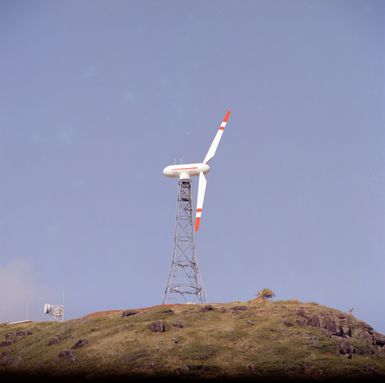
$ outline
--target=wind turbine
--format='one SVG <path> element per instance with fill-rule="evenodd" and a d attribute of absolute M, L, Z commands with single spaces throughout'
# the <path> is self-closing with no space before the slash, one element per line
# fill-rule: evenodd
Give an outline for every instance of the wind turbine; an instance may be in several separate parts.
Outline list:
<path fill-rule="evenodd" d="M 164 175 L 171 177 L 178 177 L 181 179 L 189 179 L 193 176 L 199 176 L 198 193 L 195 226 L 194 225 L 195 231 L 199 231 L 200 222 L 203 206 L 204 199 L 207 182 L 205 175 L 210 169 L 208 162 L 214 157 L 230 115 L 230 111 L 227 112 L 220 126 L 208 151 L 202 163 L 197 163 L 174 165 L 167 166 L 163 170 Z"/>
<path fill-rule="evenodd" d="M 172 300 L 177 300 L 181 297 L 187 302 L 187 295 L 195 296 L 199 303 L 204 303 L 206 299 L 201 279 L 196 257 L 195 244 L 195 233 L 199 230 L 207 182 L 205 175 L 210 169 L 208 162 L 214 157 L 230 115 L 230 111 L 227 111 L 223 119 L 204 159 L 202 163 L 194 163 L 174 165 L 169 165 L 163 169 L 163 174 L 169 177 L 179 178 L 178 187 L 177 210 L 174 242 L 173 259 L 167 285 L 164 296 L 163 304 L 167 303 Z M 195 224 L 193 224 L 193 211 L 191 191 L 191 177 L 199 176 L 197 204 L 195 215 Z"/>

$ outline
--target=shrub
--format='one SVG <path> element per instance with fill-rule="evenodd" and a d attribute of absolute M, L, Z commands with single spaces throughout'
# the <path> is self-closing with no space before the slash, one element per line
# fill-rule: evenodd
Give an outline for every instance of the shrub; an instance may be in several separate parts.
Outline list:
<path fill-rule="evenodd" d="M 258 299 L 262 299 L 264 300 L 271 299 L 276 296 L 275 295 L 275 294 L 271 289 L 267 288 L 263 288 L 262 290 L 258 291 L 256 295 Z"/>

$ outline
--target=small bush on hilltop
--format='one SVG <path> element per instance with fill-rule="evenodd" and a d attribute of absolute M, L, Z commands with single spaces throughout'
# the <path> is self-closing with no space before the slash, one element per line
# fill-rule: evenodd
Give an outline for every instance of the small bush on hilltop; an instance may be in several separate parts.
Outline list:
<path fill-rule="evenodd" d="M 263 288 L 262 290 L 258 291 L 256 295 L 257 299 L 268 300 L 266 299 L 271 299 L 276 296 L 275 295 L 275 294 L 271 289 L 267 288 Z"/>

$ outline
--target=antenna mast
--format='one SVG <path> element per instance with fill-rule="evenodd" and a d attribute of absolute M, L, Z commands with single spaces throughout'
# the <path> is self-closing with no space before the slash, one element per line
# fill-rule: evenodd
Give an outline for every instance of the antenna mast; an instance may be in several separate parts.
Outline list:
<path fill-rule="evenodd" d="M 174 240 L 173 257 L 168 281 L 163 300 L 163 304 L 172 303 L 185 303 L 189 302 L 200 303 L 206 303 L 206 298 L 197 261 L 196 254 L 194 229 L 193 220 L 193 208 L 190 178 L 181 178 L 178 183 L 177 207 L 176 222 Z"/>

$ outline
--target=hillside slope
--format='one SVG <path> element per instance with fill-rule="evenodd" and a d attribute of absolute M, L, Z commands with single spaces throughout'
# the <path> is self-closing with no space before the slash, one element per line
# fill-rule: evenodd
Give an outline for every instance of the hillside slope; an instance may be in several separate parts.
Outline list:
<path fill-rule="evenodd" d="M 0 376 L 36 375 L 50 377 L 82 377 L 93 378 L 134 376 L 139 377 L 209 378 L 247 378 L 255 380 L 269 378 L 322 380 L 336 378 L 343 380 L 364 379 L 385 380 L 385 336 L 375 332 L 369 325 L 346 313 L 313 303 L 303 303 L 296 301 L 255 301 L 205 305 L 164 305 L 141 309 L 95 313 L 79 319 L 70 320 L 63 323 L 49 322 L 9 325 L 0 325 Z"/>

